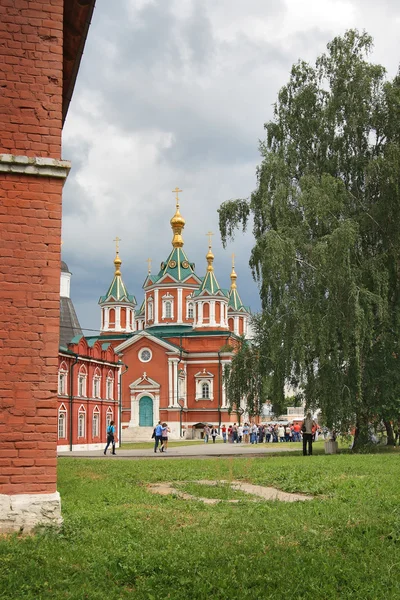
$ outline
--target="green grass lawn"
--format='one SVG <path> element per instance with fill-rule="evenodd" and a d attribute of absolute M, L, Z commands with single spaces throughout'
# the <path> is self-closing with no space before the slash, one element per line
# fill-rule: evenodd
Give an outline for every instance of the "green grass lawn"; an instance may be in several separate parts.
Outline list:
<path fill-rule="evenodd" d="M 0 539 L 0 598 L 10 600 L 112 600 L 129 599 L 220 600 L 292 597 L 298 599 L 400 599 L 400 504 L 399 500 L 400 458 L 397 452 L 357 456 L 347 454 L 306 457 L 293 455 L 253 458 L 146 460 L 88 460 L 59 458 L 59 490 L 62 496 L 64 524 L 60 532 L 50 530 L 25 538 L 14 536 Z M 209 506 L 201 502 L 151 494 L 146 484 L 167 481 L 200 494 L 202 490 L 192 482 L 207 480 L 245 480 L 255 484 L 272 485 L 289 492 L 303 492 L 315 495 L 314 501 L 300 503 L 254 502 L 245 498 L 236 504 L 225 502 Z"/>

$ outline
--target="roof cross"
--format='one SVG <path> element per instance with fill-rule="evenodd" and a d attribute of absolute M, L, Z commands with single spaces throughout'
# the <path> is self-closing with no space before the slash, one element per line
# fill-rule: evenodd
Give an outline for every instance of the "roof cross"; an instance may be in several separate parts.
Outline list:
<path fill-rule="evenodd" d="M 116 252 L 118 255 L 119 251 L 119 242 L 122 241 L 120 237 L 119 239 L 118 235 L 113 241 L 116 242 Z"/>
<path fill-rule="evenodd" d="M 151 269 L 152 259 L 150 258 L 148 258 L 146 262 L 148 263 L 148 273 L 150 276 L 151 272 Z"/>
<path fill-rule="evenodd" d="M 232 268 L 236 267 L 235 266 L 235 255 L 236 254 L 232 253 Z"/>
<path fill-rule="evenodd" d="M 211 250 L 212 242 L 212 237 L 214 234 L 213 232 L 209 231 L 206 235 L 208 236 L 209 240 L 209 247 Z"/>
<path fill-rule="evenodd" d="M 183 191 L 177 187 L 171 192 L 176 194 L 176 207 L 179 208 L 179 193 L 182 193 Z"/>

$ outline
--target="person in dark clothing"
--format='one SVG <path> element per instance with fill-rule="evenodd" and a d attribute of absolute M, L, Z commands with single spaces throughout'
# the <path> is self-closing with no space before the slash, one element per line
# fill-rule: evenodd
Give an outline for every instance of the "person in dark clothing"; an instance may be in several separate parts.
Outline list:
<path fill-rule="evenodd" d="M 302 424 L 301 430 L 303 437 L 303 455 L 306 456 L 307 454 L 307 445 L 308 447 L 308 455 L 312 455 L 313 430 L 314 427 L 317 428 L 316 422 L 313 420 L 310 412 L 308 412 Z"/>
<path fill-rule="evenodd" d="M 116 442 L 115 435 L 115 430 L 114 421 L 111 421 L 109 426 L 107 428 L 107 443 L 104 451 L 104 455 L 106 455 L 108 447 L 111 445 L 112 446 L 112 450 L 111 454 L 116 456 L 115 447 L 115 440 Z"/>

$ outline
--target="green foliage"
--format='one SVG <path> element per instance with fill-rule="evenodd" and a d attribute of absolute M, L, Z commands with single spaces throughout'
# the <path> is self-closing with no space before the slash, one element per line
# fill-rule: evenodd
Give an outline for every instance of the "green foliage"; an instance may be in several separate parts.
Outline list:
<path fill-rule="evenodd" d="M 230 411 L 239 412 L 244 403 L 249 416 L 260 415 L 263 403 L 266 399 L 265 394 L 265 379 L 259 366 L 260 362 L 258 348 L 242 338 L 241 342 L 231 362 L 225 366 L 223 375 L 224 379 L 226 394 Z"/>
<path fill-rule="evenodd" d="M 64 523 L 60 533 L 49 530 L 34 536 L 0 538 L 0 598 L 6 600 L 103 600 L 108 597 L 117 600 L 162 598 L 202 600 L 211 596 L 216 600 L 248 600 L 257 597 L 269 599 L 287 595 L 289 581 L 291 594 L 300 599 L 324 600 L 328 598 L 377 600 L 383 593 L 387 599 L 398 598 L 400 551 L 400 512 L 398 499 L 399 459 L 397 451 L 387 455 L 361 456 L 346 455 L 304 457 L 285 456 L 272 458 L 145 461 L 118 460 L 114 461 L 60 459 L 58 488 L 62 498 Z M 213 506 L 169 496 L 159 496 L 149 493 L 146 483 L 171 481 L 175 484 L 203 479 L 220 480 L 244 480 L 261 485 L 273 485 L 286 491 L 316 494 L 314 501 L 302 503 L 256 502 L 243 500 L 238 504 L 221 503 Z"/>
<path fill-rule="evenodd" d="M 249 201 L 227 202 L 220 207 L 220 228 L 224 244 L 241 223 L 246 227 L 250 214 L 253 218 L 255 243 L 249 264 L 260 287 L 262 311 L 258 324 L 256 342 L 270 366 L 271 385 L 277 395 L 287 382 L 299 386 L 308 405 L 321 408 L 329 425 L 345 429 L 354 423 L 366 433 L 367 422 L 377 417 L 390 419 L 399 416 L 400 372 L 398 365 L 400 330 L 400 115 L 400 74 L 392 81 L 385 80 L 385 69 L 366 60 L 373 44 L 370 36 L 349 30 L 344 36 L 335 38 L 313 66 L 301 61 L 293 66 L 288 84 L 280 90 L 272 121 L 265 124 L 266 140 L 260 146 L 262 162 L 257 171 L 257 187 Z"/>

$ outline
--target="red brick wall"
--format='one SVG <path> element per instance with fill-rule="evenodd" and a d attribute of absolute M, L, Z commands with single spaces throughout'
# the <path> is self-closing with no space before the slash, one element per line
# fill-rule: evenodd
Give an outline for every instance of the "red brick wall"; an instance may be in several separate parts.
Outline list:
<path fill-rule="evenodd" d="M 62 181 L 46 177 L 0 174 L 0 338 L 0 493 L 7 494 L 52 492 L 56 490 L 57 395 L 57 377 L 59 317 L 61 207 Z M 0 0 L 0 49 L 2 109 L 0 113 L 0 153 L 60 158 L 61 134 L 62 54 L 62 0 Z"/>
<path fill-rule="evenodd" d="M 60 158 L 61 148 L 62 73 L 63 0 L 0 0 L 0 52 L 1 74 L 0 152 L 32 156 Z"/>

